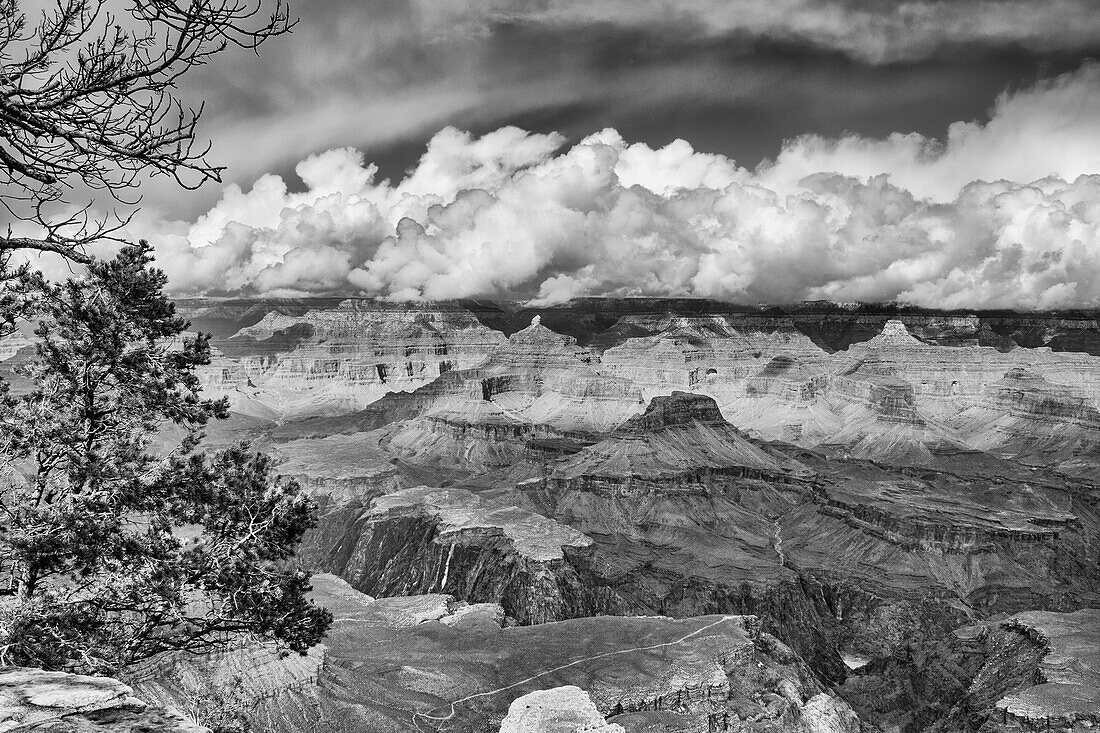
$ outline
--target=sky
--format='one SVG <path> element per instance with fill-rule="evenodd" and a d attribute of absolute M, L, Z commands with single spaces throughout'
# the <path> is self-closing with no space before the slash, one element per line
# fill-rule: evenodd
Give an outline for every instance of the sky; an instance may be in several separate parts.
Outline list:
<path fill-rule="evenodd" d="M 264 45 L 258 55 L 229 54 L 190 77 L 180 93 L 207 106 L 201 132 L 213 141 L 213 159 L 227 166 L 225 184 L 183 193 L 160 181 L 149 186 L 133 234 L 151 239 L 176 295 L 359 295 L 401 299 L 496 297 L 550 303 L 586 295 L 656 295 L 712 297 L 747 303 L 819 299 L 905 302 L 932 307 L 1011 307 L 1031 309 L 1100 305 L 1100 64 L 1100 17 L 1093 0 L 705 0 L 670 2 L 649 0 L 298 0 L 295 32 Z"/>

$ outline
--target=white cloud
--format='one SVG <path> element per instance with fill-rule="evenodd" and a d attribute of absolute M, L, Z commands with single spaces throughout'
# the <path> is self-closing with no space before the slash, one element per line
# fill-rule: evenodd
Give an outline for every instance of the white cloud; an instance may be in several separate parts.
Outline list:
<path fill-rule="evenodd" d="M 959 121 L 950 126 L 944 142 L 913 134 L 895 134 L 881 141 L 852 136 L 830 139 L 809 135 L 786 144 L 773 165 L 761 171 L 761 180 L 771 186 L 789 188 L 808 175 L 825 170 L 860 177 L 889 173 L 892 181 L 919 196 L 942 201 L 952 200 L 969 181 L 1003 179 L 1027 183 L 1053 174 L 1069 179 L 1085 174 L 1100 172 L 1100 64 L 1088 63 L 1077 72 L 1045 81 L 1022 93 L 1001 95 L 996 101 L 987 125 Z"/>
<path fill-rule="evenodd" d="M 1089 64 L 1076 73 L 997 100 L 989 124 L 957 123 L 943 142 L 910 135 L 877 140 L 805 138 L 789 142 L 775 161 L 750 172 L 724 157 L 696 152 L 683 140 L 658 149 L 627 143 L 614 129 L 597 132 L 561 153 L 562 138 L 505 127 L 478 139 L 448 127 L 434 137 L 419 164 L 402 182 L 379 181 L 355 150 L 337 149 L 305 159 L 296 169 L 308 190 L 290 194 L 278 176 L 264 176 L 247 192 L 228 186 L 221 201 L 192 226 L 144 221 L 177 293 L 346 293 L 403 299 L 484 296 L 530 298 L 546 303 L 583 295 L 698 295 L 752 302 L 820 298 L 905 301 L 937 307 L 1047 307 L 1100 304 L 1100 67 Z"/>

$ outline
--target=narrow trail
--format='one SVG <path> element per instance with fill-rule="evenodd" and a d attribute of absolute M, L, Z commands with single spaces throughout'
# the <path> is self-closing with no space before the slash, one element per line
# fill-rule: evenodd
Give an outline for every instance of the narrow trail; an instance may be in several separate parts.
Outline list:
<path fill-rule="evenodd" d="M 781 533 L 781 525 L 778 519 L 774 521 L 774 528 L 773 537 L 774 549 L 779 559 L 780 565 L 783 566 L 786 564 L 786 556 L 782 549 L 783 540 Z"/>
<path fill-rule="evenodd" d="M 673 641 L 606 652 L 585 657 L 535 674 L 519 681 L 491 690 L 472 694 L 448 703 L 451 712 L 444 716 L 435 716 L 424 713 L 414 713 L 413 722 L 417 729 L 423 733 L 419 720 L 432 721 L 438 723 L 434 730 L 441 731 L 445 723 L 456 715 L 458 705 L 480 697 L 488 697 L 533 681 L 543 676 L 591 661 L 612 656 L 650 650 L 677 645 L 710 629 L 729 620 L 740 617 L 727 615 L 715 621 L 699 628 Z"/>

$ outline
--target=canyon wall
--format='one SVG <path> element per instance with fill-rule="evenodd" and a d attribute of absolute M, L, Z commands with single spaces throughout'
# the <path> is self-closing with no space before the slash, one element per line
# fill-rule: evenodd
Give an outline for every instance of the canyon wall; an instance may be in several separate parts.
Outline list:
<path fill-rule="evenodd" d="M 180 303 L 194 330 L 212 333 L 215 358 L 203 376 L 208 394 L 229 396 L 234 416 L 208 430 L 210 445 L 246 438 L 275 454 L 283 474 L 301 482 L 319 504 L 318 521 L 303 543 L 299 561 L 334 576 L 318 591 L 340 612 L 317 668 L 299 684 L 276 683 L 295 675 L 273 665 L 260 721 L 276 731 L 348 717 L 352 730 L 431 728 L 496 730 L 521 697 L 573 685 L 578 692 L 537 694 L 532 709 L 598 722 L 586 699 L 609 728 L 669 730 L 945 731 L 1085 727 L 1090 684 L 1043 672 L 1071 633 L 1061 621 L 1100 606 L 1100 331 L 1096 313 L 933 312 L 899 307 L 816 303 L 752 308 L 700 300 L 586 299 L 546 308 L 474 301 L 402 304 L 354 299 Z M 585 656 L 592 648 L 629 658 L 637 668 L 594 665 L 581 677 L 559 670 L 525 686 L 511 683 Z M 642 635 L 660 646 L 697 631 L 677 653 L 675 673 L 613 640 Z M 0 343 L 6 368 L 30 358 L 25 333 Z M 392 694 L 407 702 L 407 715 L 357 702 Z M 491 670 L 485 647 L 505 654 L 511 673 Z M 740 632 L 713 635 L 729 616 Z M 548 657 L 534 670 L 529 648 Z M 531 722 L 520 710 L 513 727 Z"/>

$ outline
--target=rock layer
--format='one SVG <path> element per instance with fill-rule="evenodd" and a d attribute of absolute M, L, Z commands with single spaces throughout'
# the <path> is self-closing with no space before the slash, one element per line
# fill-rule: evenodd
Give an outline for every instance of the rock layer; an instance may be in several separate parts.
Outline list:
<path fill-rule="evenodd" d="M 378 595 L 425 593 L 448 595 L 528 624 L 604 614 L 758 614 L 762 628 L 787 642 L 823 677 L 845 684 L 856 700 L 881 700 L 864 708 L 871 719 L 912 732 L 949 719 L 983 664 L 950 629 L 1036 608 L 1067 612 L 1100 603 L 1100 495 L 1094 481 L 1100 433 L 1100 335 L 1095 314 L 949 313 L 822 303 L 758 309 L 707 302 L 640 300 L 580 301 L 541 310 L 498 304 L 280 303 L 269 308 L 217 306 L 199 320 L 219 323 L 226 378 L 243 407 L 282 423 L 267 432 L 288 468 L 318 496 L 325 514 L 308 541 L 307 558 Z M 1001 718 L 1038 705 L 1030 687 L 978 684 L 970 710 L 991 709 L 1014 693 Z M 1027 668 L 1039 648 L 1023 632 L 996 631 L 998 654 Z M 679 713 L 623 705 L 623 728 L 675 726 Z M 525 529 L 539 525 L 582 534 L 588 542 L 553 541 L 546 553 L 524 546 Z M 469 345 L 470 361 L 444 368 L 429 344 Z M 828 705 L 811 704 L 812 695 L 798 701 L 800 719 L 835 720 Z M 422 492 L 400 493 L 421 484 L 446 487 L 446 500 Z M 489 610 L 468 611 L 470 623 L 496 625 Z M 420 685 L 433 678 L 423 670 L 406 674 Z M 418 376 L 392 377 L 411 361 Z M 304 397 L 323 399 L 320 410 L 305 406 Z M 603 705 L 591 684 L 577 685 Z"/>
<path fill-rule="evenodd" d="M 31 668 L 9 667 L 0 670 L 0 731 L 40 731 L 44 733 L 89 733 L 107 730 L 119 733 L 210 733 L 209 729 L 192 722 L 178 711 L 153 708 L 133 696 L 133 689 L 115 679 L 51 672 Z"/>

